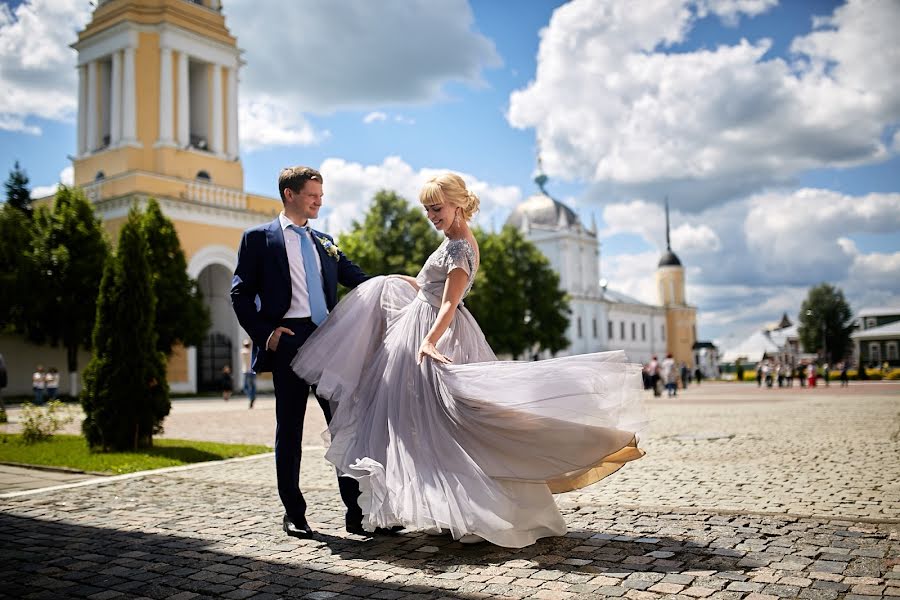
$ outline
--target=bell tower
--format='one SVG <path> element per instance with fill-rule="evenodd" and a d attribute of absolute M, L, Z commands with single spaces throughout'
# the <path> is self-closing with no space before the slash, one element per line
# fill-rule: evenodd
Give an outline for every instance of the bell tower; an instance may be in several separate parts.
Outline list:
<path fill-rule="evenodd" d="M 235 38 L 227 31 L 219 0 L 100 0 L 91 20 L 73 47 L 78 53 L 79 102 L 76 155 L 74 161 L 74 183 L 83 187 L 103 180 L 103 190 L 95 190 L 92 199 L 99 200 L 153 187 L 190 198 L 189 184 L 200 181 L 241 191 L 244 178 L 239 158 L 237 97 L 240 54 Z"/>
<path fill-rule="evenodd" d="M 659 261 L 656 276 L 656 280 L 660 303 L 666 310 L 665 344 L 668 352 L 672 354 L 678 364 L 683 362 L 693 369 L 693 347 L 696 340 L 696 307 L 687 304 L 685 292 L 685 274 L 683 265 L 671 248 L 668 198 L 665 202 L 666 232 L 666 251 Z"/>
<path fill-rule="evenodd" d="M 229 289 L 236 262 L 236 250 L 243 230 L 273 218 L 283 208 L 279 200 L 244 192 L 238 141 L 238 72 L 242 63 L 236 39 L 228 32 L 219 0 L 98 0 L 92 19 L 72 46 L 78 53 L 78 123 L 74 165 L 74 184 L 82 188 L 114 240 L 132 206 L 143 207 L 150 197 L 157 200 L 164 214 L 172 221 L 187 259 L 188 275 L 197 281 L 211 317 L 211 327 L 201 347 L 175 348 L 167 366 L 171 390 L 185 393 L 217 388 L 225 364 L 237 371 L 241 341 L 245 337 L 230 306 Z"/>

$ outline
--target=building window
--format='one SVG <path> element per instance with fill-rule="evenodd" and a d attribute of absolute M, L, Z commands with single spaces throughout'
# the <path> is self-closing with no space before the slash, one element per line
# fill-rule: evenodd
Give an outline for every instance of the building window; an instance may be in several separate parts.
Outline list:
<path fill-rule="evenodd" d="M 665 341 L 665 325 L 661 325 L 661 340 L 664 341 Z"/>
<path fill-rule="evenodd" d="M 105 179 L 105 175 L 103 171 L 98 171 L 95 176 L 95 181 L 101 181 Z"/>
<path fill-rule="evenodd" d="M 209 67 L 208 63 L 191 60 L 188 67 L 189 89 L 189 142 L 192 147 L 201 150 L 208 150 L 210 101 L 210 93 L 208 77 Z"/>
<path fill-rule="evenodd" d="M 624 340 L 626 338 L 625 331 L 625 322 L 623 321 L 621 322 L 620 323 L 620 339 Z"/>
<path fill-rule="evenodd" d="M 614 325 L 613 323 L 610 319 L 608 322 L 608 339 L 612 340 L 613 338 L 614 340 Z"/>
<path fill-rule="evenodd" d="M 211 182 L 211 178 L 208 172 L 204 170 L 200 170 L 196 175 L 196 179 L 200 181 Z"/>
<path fill-rule="evenodd" d="M 891 341 L 886 343 L 886 360 L 890 361 L 894 361 L 898 360 L 898 347 L 897 342 Z"/>
<path fill-rule="evenodd" d="M 636 324 L 632 322 L 631 325 L 631 338 L 633 341 L 636 340 Z"/>
<path fill-rule="evenodd" d="M 597 320 L 595 317 L 592 322 L 593 332 L 593 336 L 595 339 L 598 338 L 598 327 Z"/>
<path fill-rule="evenodd" d="M 881 362 L 881 347 L 879 342 L 870 342 L 869 347 L 869 361 L 872 363 L 877 364 Z"/>
<path fill-rule="evenodd" d="M 871 317 L 870 317 L 866 319 L 865 323 L 865 327 L 866 329 L 873 328 L 877 325 L 877 322 L 875 318 Z"/>
<path fill-rule="evenodd" d="M 577 332 L 578 338 L 582 338 L 583 337 L 582 332 L 582 321 L 581 317 L 577 317 Z"/>
<path fill-rule="evenodd" d="M 641 337 L 642 341 L 646 341 L 646 323 L 642 323 L 641 326 Z"/>

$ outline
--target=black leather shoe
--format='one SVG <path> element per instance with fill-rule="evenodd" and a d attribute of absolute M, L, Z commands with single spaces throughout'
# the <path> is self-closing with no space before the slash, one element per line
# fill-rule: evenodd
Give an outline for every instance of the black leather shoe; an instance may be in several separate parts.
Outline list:
<path fill-rule="evenodd" d="M 283 518 L 283 530 L 290 536 L 302 539 L 311 539 L 315 533 L 306 521 L 296 522 L 286 515 Z"/>

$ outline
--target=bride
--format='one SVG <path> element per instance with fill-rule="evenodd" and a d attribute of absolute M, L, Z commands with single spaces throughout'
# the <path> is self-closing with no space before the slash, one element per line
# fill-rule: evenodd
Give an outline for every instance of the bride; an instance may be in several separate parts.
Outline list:
<path fill-rule="evenodd" d="M 325 456 L 341 473 L 359 480 L 365 529 L 403 527 L 410 531 L 447 532 L 460 542 L 488 541 L 504 547 L 522 548 L 543 537 L 565 535 L 567 526 L 551 495 L 590 485 L 644 454 L 637 446 L 637 434 L 646 422 L 642 404 L 640 366 L 626 363 L 623 351 L 580 355 L 535 362 L 498 361 L 463 301 L 473 285 L 480 260 L 479 247 L 468 224 L 480 202 L 459 176 L 448 172 L 427 182 L 419 195 L 430 222 L 446 236 L 415 278 L 398 275 L 373 278 L 350 292 L 300 350 L 291 365 L 301 378 L 318 386 L 317 394 L 332 403 L 331 442 Z"/>

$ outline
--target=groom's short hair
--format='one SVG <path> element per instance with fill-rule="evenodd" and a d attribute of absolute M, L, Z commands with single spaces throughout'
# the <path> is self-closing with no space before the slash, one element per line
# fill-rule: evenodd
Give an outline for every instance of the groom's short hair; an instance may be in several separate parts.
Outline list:
<path fill-rule="evenodd" d="M 290 189 L 295 192 L 299 192 L 307 181 L 311 180 L 323 183 L 323 178 L 320 172 L 310 167 L 303 166 L 285 167 L 280 173 L 278 182 L 280 197 L 284 203 L 284 193 L 285 189 Z"/>

